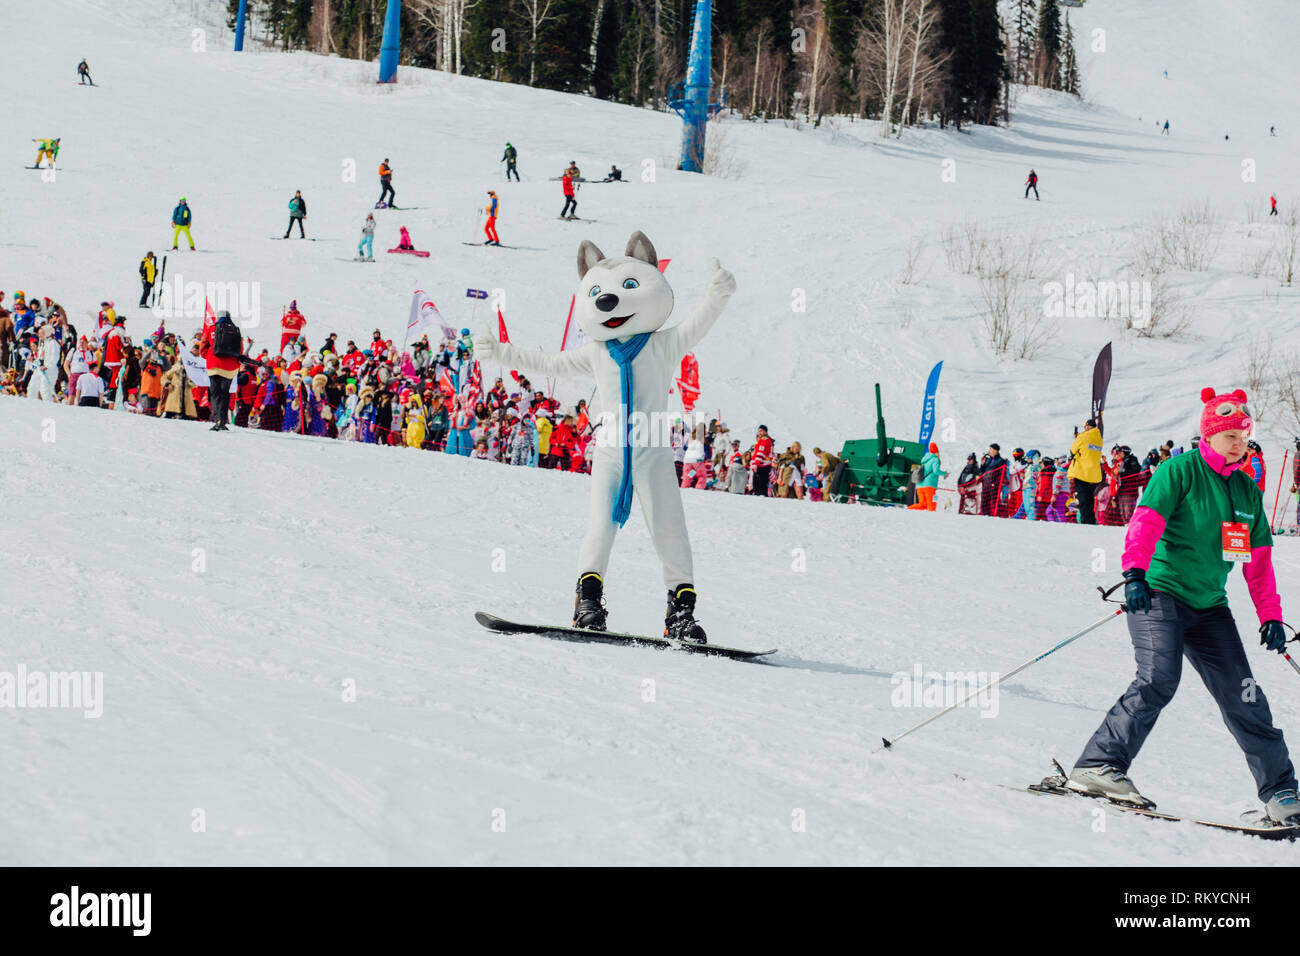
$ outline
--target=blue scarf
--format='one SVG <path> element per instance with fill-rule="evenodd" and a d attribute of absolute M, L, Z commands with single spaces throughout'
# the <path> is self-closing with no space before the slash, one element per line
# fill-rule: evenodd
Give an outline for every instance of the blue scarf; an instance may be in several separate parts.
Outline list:
<path fill-rule="evenodd" d="M 622 457 L 622 474 L 618 492 L 613 505 L 612 518 L 621 528 L 629 518 L 633 491 L 631 449 L 631 427 L 630 412 L 632 401 L 633 387 L 631 363 L 649 340 L 651 333 L 640 333 L 629 339 L 625 344 L 612 339 L 606 343 L 609 354 L 619 367 L 620 375 L 620 394 L 619 427 L 623 452 Z"/>

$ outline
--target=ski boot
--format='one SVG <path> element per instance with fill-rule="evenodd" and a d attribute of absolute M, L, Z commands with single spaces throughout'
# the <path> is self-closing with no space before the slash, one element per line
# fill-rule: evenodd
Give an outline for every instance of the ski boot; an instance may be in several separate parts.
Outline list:
<path fill-rule="evenodd" d="M 686 642 L 701 644 L 707 644 L 707 635 L 699 623 L 695 620 L 693 615 L 696 599 L 696 592 L 691 584 L 680 585 L 675 591 L 669 591 L 664 634 L 666 638 Z"/>
<path fill-rule="evenodd" d="M 601 576 L 593 571 L 580 576 L 576 589 L 573 627 L 577 628 L 598 631 L 606 631 L 607 613 L 603 596 L 603 584 Z"/>
<path fill-rule="evenodd" d="M 1266 813 L 1269 819 L 1277 825 L 1294 826 L 1300 825 L 1300 800 L 1295 789 L 1286 789 L 1278 792 L 1271 798 L 1266 806 Z"/>
<path fill-rule="evenodd" d="M 1127 775 L 1114 767 L 1104 766 L 1102 767 L 1076 767 L 1069 775 L 1064 784 L 1064 788 L 1087 795 L 1104 797 L 1115 802 L 1129 803 L 1147 809 L 1154 808 L 1155 804 L 1140 794 Z"/>

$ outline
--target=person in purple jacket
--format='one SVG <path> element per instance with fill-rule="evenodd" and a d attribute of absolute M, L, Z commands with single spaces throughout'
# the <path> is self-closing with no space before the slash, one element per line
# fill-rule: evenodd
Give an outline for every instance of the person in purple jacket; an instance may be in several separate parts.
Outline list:
<path fill-rule="evenodd" d="M 1198 673 L 1218 705 L 1222 718 L 1244 753 L 1269 818 L 1276 824 L 1300 825 L 1300 803 L 1295 772 L 1281 731 L 1274 725 L 1268 702 L 1254 679 L 1226 597 L 1225 584 L 1232 567 L 1241 565 L 1258 618 L 1261 645 L 1282 654 L 1287 643 L 1272 562 L 1272 538 L 1261 492 L 1241 466 L 1253 422 L 1243 390 L 1219 395 L 1210 387 L 1202 390 L 1201 440 L 1195 452 L 1173 458 L 1156 470 L 1127 530 L 1122 561 L 1129 630 L 1136 656 L 1137 676 L 1092 736 L 1065 784 L 1069 789 L 1150 807 L 1127 775 L 1130 766 L 1178 686 L 1184 656 Z"/>

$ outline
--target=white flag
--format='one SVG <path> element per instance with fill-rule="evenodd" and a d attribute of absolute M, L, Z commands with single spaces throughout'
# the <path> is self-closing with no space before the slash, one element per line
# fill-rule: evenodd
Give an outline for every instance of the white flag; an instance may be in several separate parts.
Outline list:
<path fill-rule="evenodd" d="M 414 294 L 404 342 L 404 347 L 413 337 L 417 337 L 436 326 L 440 328 L 444 336 L 454 340 L 458 335 L 449 325 L 433 301 L 428 298 L 422 290 L 417 290 Z"/>

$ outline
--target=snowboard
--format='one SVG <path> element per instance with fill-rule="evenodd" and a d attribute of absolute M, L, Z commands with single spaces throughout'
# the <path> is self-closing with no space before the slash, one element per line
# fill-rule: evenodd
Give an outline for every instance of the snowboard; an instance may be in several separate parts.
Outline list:
<path fill-rule="evenodd" d="M 588 223 L 595 223 L 599 221 L 594 220 L 576 217 L 566 217 L 562 216 L 557 218 L 562 221 Z"/>
<path fill-rule="evenodd" d="M 386 250 L 390 253 L 395 254 L 404 254 L 427 258 L 432 254 L 428 251 L 395 249 Z"/>
<path fill-rule="evenodd" d="M 1156 811 L 1154 803 L 1148 807 L 1112 800 L 1101 795 L 1082 793 L 1064 787 L 1066 777 L 1060 765 L 1055 764 L 1060 772 L 1049 776 L 1040 783 L 1023 788 L 1011 788 L 1024 792 L 1067 797 L 1099 800 L 1120 811 L 1149 818 L 1173 822 L 1186 822 L 1208 828 L 1254 836 L 1270 840 L 1295 840 L 1300 837 L 1300 825 L 1283 825 L 1274 823 L 1261 811 L 1251 811 L 1243 815 L 1240 823 L 1212 821 L 1160 812 Z"/>
<path fill-rule="evenodd" d="M 322 239 L 309 237 L 285 237 L 273 236 L 267 238 L 277 241 L 284 241 L 292 238 L 298 241 L 326 241 Z"/>
<path fill-rule="evenodd" d="M 755 660 L 776 653 L 776 649 L 761 651 L 750 651 L 709 644 L 698 644 L 673 640 L 669 638 L 635 635 L 616 632 L 588 630 L 567 626 L 541 625 L 508 621 L 479 610 L 474 617 L 484 627 L 494 632 L 508 634 L 527 634 L 580 643 L 600 643 L 668 649 L 709 656 L 715 656 L 741 660 Z"/>
<path fill-rule="evenodd" d="M 375 261 L 373 257 L 355 257 L 349 258 L 337 257 L 338 261 L 351 262 L 369 262 L 373 263 Z"/>

